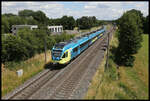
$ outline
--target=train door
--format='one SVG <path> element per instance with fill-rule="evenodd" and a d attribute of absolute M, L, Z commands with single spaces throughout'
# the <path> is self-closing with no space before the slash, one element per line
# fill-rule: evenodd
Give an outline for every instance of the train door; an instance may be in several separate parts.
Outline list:
<path fill-rule="evenodd" d="M 78 47 L 78 54 L 80 54 L 80 47 L 78 45 L 77 49 Z"/>

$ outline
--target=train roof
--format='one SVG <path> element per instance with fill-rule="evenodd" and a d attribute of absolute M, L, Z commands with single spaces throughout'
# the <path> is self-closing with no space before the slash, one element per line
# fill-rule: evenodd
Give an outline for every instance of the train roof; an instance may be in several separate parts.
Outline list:
<path fill-rule="evenodd" d="M 94 31 L 91 32 L 86 34 L 87 35 L 83 35 L 80 37 L 76 37 L 67 41 L 63 42 L 60 42 L 55 45 L 55 49 L 64 49 L 62 48 L 68 49 L 72 47 L 73 48 L 79 45 L 80 44 L 81 44 L 88 40 L 88 37 L 91 38 L 93 37 L 94 32 L 95 34 L 99 32 L 97 31 L 101 31 L 102 29 L 101 27 L 101 29 Z M 91 34 L 92 32 L 93 34 Z"/>

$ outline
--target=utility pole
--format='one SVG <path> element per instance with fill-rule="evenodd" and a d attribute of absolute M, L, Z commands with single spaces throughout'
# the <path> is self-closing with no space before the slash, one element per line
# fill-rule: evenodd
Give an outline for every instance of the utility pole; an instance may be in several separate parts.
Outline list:
<path fill-rule="evenodd" d="M 47 50 L 46 39 L 48 33 L 46 29 L 48 28 L 47 27 L 45 24 L 45 26 L 43 26 L 47 28 L 44 28 L 45 30 L 46 36 L 44 38 L 44 42 L 45 54 L 45 65 L 47 61 L 47 57 L 46 50 Z"/>
<path fill-rule="evenodd" d="M 80 26 L 79 24 L 78 26 L 78 30 L 80 38 L 81 37 Z"/>
<path fill-rule="evenodd" d="M 39 26 L 39 33 L 43 33 L 46 34 L 46 35 L 45 35 L 42 37 L 41 38 L 43 39 L 44 43 L 45 57 L 45 65 L 47 61 L 46 49 L 47 51 L 46 38 L 47 36 L 47 25 L 44 23 L 42 24 L 37 25 Z"/>
<path fill-rule="evenodd" d="M 108 37 L 107 41 L 108 39 L 107 46 L 107 56 L 106 65 L 105 72 L 108 68 L 108 64 L 109 52 L 109 36 L 110 32 L 108 32 Z"/>
<path fill-rule="evenodd" d="M 47 57 L 46 52 L 47 48 L 46 43 L 46 38 L 44 38 L 44 42 L 45 52 L 45 64 L 47 61 Z"/>

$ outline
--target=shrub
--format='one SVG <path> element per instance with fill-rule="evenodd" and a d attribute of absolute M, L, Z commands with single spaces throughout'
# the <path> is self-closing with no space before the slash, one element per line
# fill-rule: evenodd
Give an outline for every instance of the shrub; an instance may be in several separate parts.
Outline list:
<path fill-rule="evenodd" d="M 26 59 L 27 55 L 28 56 L 26 47 L 25 46 L 26 42 L 19 37 L 17 37 L 13 35 L 10 35 L 6 37 L 4 41 L 3 39 L 2 46 L 2 62 L 7 61 L 16 61 Z"/>

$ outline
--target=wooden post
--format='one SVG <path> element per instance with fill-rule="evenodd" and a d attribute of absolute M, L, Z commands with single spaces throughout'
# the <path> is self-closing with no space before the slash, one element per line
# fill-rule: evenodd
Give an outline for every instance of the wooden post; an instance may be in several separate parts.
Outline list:
<path fill-rule="evenodd" d="M 109 36 L 110 32 L 108 32 L 108 37 L 107 50 L 107 54 L 106 65 L 105 72 L 108 68 L 108 64 L 109 52 Z"/>
<path fill-rule="evenodd" d="M 46 38 L 44 38 L 44 42 L 45 52 L 45 64 L 47 61 L 47 57 L 46 52 L 47 48 L 46 43 Z"/>

